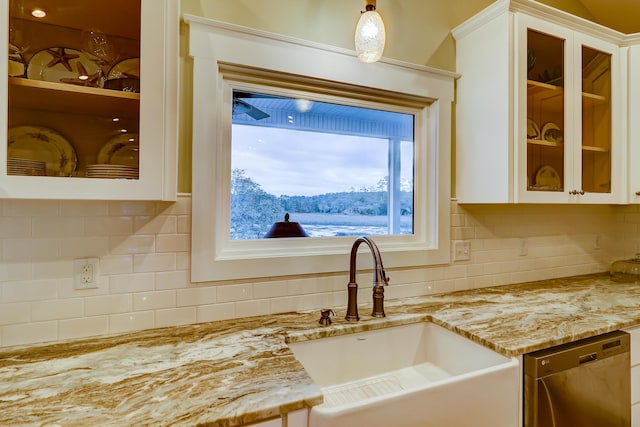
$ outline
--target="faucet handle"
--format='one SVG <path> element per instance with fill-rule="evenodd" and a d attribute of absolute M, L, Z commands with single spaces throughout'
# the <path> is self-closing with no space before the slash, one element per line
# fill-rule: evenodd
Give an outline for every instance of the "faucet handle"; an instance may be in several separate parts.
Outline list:
<path fill-rule="evenodd" d="M 335 316 L 335 313 L 330 309 L 322 309 L 321 312 L 321 317 L 318 323 L 324 326 L 329 326 L 332 322 L 330 316 L 331 315 Z"/>

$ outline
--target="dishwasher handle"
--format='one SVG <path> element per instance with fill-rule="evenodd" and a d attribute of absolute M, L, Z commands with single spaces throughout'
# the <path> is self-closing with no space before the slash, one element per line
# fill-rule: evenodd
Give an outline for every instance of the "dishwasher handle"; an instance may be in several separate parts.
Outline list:
<path fill-rule="evenodd" d="M 579 364 L 582 365 L 582 364 L 598 360 L 598 356 L 597 352 L 592 352 L 594 353 L 591 353 L 579 356 Z"/>

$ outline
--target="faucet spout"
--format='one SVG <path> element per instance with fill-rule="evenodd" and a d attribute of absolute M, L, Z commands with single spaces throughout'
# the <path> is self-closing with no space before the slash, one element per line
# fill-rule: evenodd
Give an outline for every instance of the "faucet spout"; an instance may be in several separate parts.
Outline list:
<path fill-rule="evenodd" d="M 376 244 L 372 240 L 363 236 L 356 239 L 351 249 L 348 290 L 348 297 L 347 312 L 345 318 L 348 321 L 359 321 L 357 302 L 357 294 L 358 286 L 356 282 L 356 259 L 359 246 L 364 243 L 368 246 L 373 257 L 373 304 L 372 317 L 385 317 L 384 306 L 384 286 L 388 285 L 388 278 L 385 273 L 380 252 Z"/>

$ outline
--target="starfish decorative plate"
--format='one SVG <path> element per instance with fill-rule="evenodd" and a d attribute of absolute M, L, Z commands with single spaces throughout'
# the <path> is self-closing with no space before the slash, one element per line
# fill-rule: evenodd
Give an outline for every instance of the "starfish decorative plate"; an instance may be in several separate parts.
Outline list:
<path fill-rule="evenodd" d="M 87 86 L 102 87 L 104 83 L 102 78 L 100 78 L 100 70 L 98 65 L 94 62 L 90 60 L 89 56 L 79 50 L 63 47 L 51 47 L 37 52 L 33 56 L 28 63 L 27 72 L 27 76 L 29 79 L 73 84 Z M 89 77 L 81 79 L 80 76 Z"/>

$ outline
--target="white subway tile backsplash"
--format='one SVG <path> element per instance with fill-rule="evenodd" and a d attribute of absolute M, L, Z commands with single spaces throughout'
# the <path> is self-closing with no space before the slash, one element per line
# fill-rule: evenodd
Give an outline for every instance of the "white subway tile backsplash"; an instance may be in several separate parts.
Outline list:
<path fill-rule="evenodd" d="M 255 300 L 236 302 L 235 313 L 237 317 L 247 317 L 271 314 L 271 305 L 269 299 L 257 299 Z"/>
<path fill-rule="evenodd" d="M 58 258 L 59 254 L 59 242 L 57 239 L 35 238 L 24 237 L 24 238 L 2 239 L 2 261 L 45 261 Z"/>
<path fill-rule="evenodd" d="M 134 260 L 134 272 L 138 273 L 151 272 L 159 272 L 172 270 L 176 269 L 176 253 L 167 253 L 165 254 L 142 254 L 134 255 L 133 262 Z"/>
<path fill-rule="evenodd" d="M 59 211 L 61 216 L 74 216 L 97 217 L 108 215 L 108 201 L 90 200 L 85 201 L 83 200 L 69 200 L 60 203 Z"/>
<path fill-rule="evenodd" d="M 109 318 L 106 316 L 96 316 L 94 317 L 86 317 L 63 320 L 59 321 L 58 330 L 59 339 L 62 340 L 76 339 L 97 336 L 105 335 L 109 333 Z"/>
<path fill-rule="evenodd" d="M 153 273 L 145 273 L 143 274 L 128 274 L 111 276 L 110 281 L 110 293 L 114 294 L 123 293 L 130 293 L 150 291 L 154 290 L 155 286 L 155 278 Z"/>
<path fill-rule="evenodd" d="M 208 287 L 198 287 L 186 289 L 177 289 L 177 306 L 181 307 L 184 306 L 192 306 L 213 304 L 217 302 L 217 288 L 213 286 Z"/>
<path fill-rule="evenodd" d="M 4 326 L 0 328 L 2 332 L 2 346 L 13 346 L 49 342 L 58 340 L 58 326 L 56 321 L 50 321 L 48 322 L 35 322 Z"/>
<path fill-rule="evenodd" d="M 32 321 L 40 321 L 66 319 L 82 317 L 84 313 L 84 305 L 83 300 L 79 298 L 73 299 L 63 299 L 35 302 L 31 304 L 31 315 Z"/>
<path fill-rule="evenodd" d="M 90 257 L 99 257 L 109 252 L 109 241 L 108 237 L 104 236 L 102 237 L 65 238 L 59 240 L 60 244 L 60 250 L 59 248 L 60 257 L 66 260 L 70 259 Z"/>
<path fill-rule="evenodd" d="M 26 237 L 31 236 L 31 217 L 0 217 L 0 238 L 17 237 Z"/>
<path fill-rule="evenodd" d="M 185 252 L 190 250 L 190 236 L 185 234 L 165 234 L 156 236 L 156 252 Z"/>
<path fill-rule="evenodd" d="M 145 216 L 138 216 L 134 217 L 134 228 L 137 234 L 169 234 L 177 232 L 177 217 L 165 215 L 157 216 L 143 215 Z"/>
<path fill-rule="evenodd" d="M 100 263 L 101 273 L 106 275 L 111 274 L 116 274 L 133 273 L 133 255 L 114 255 L 112 256 L 106 256 L 100 257 Z"/>
<path fill-rule="evenodd" d="M 315 311 L 321 308 L 345 308 L 348 273 L 237 283 L 191 284 L 190 277 L 191 198 L 182 194 L 176 202 L 37 201 L 0 200 L 0 347 L 77 338 L 296 310 Z M 393 299 L 571 275 L 605 271 L 613 260 L 640 250 L 640 206 L 605 206 L 459 205 L 453 201 L 451 219 L 452 239 L 470 239 L 472 260 L 427 268 L 396 269 L 386 264 L 391 286 L 385 289 L 385 298 Z M 76 290 L 73 285 L 73 259 L 88 256 L 99 257 L 101 272 L 98 289 Z M 362 301 L 370 302 L 371 272 L 360 272 L 357 276 Z M 518 255 L 521 238 L 527 238 L 528 252 L 526 256 Z M 595 234 L 599 234 L 601 249 L 593 249 Z"/>
<path fill-rule="evenodd" d="M 186 233 L 190 234 L 191 230 L 191 216 L 183 215 L 181 215 L 177 217 L 177 232 L 180 233 Z"/>
<path fill-rule="evenodd" d="M 196 317 L 198 323 L 215 321 L 231 319 L 237 317 L 235 314 L 235 303 L 225 303 L 223 304 L 203 305 L 197 306 L 197 310 Z"/>
<path fill-rule="evenodd" d="M 156 212 L 155 202 L 124 201 L 110 201 L 109 204 L 109 215 L 115 216 L 126 215 L 136 216 L 137 215 L 154 215 Z"/>
<path fill-rule="evenodd" d="M 44 280 L 49 279 L 69 277 L 71 271 L 72 273 L 73 266 L 72 262 L 65 260 L 56 260 L 54 261 L 44 261 L 32 266 L 33 271 L 31 276 L 37 280 L 42 279 Z"/>
<path fill-rule="evenodd" d="M 161 291 L 137 293 L 133 295 L 133 311 L 153 310 L 169 308 L 176 308 L 176 290 L 168 290 L 166 291 Z"/>
<path fill-rule="evenodd" d="M 133 231 L 133 217 L 129 216 L 99 216 L 95 217 L 89 217 L 85 218 L 85 232 L 87 236 L 107 236 L 130 235 Z"/>
<path fill-rule="evenodd" d="M 217 287 L 217 298 L 218 302 L 225 302 L 247 300 L 253 298 L 253 288 L 251 284 L 240 284 L 236 285 L 225 285 Z"/>
<path fill-rule="evenodd" d="M 99 316 L 108 314 L 127 313 L 131 311 L 133 306 L 131 294 L 123 294 L 119 295 L 109 295 L 85 298 L 85 316 Z"/>
<path fill-rule="evenodd" d="M 189 271 L 185 270 L 175 270 L 177 271 L 159 272 L 155 273 L 155 289 L 158 290 L 178 289 L 187 288 L 190 284 L 190 280 Z"/>
<path fill-rule="evenodd" d="M 156 310 L 156 328 L 193 324 L 197 322 L 197 311 L 196 307 L 182 307 L 180 308 L 173 308 Z"/>
<path fill-rule="evenodd" d="M 132 236 L 113 236 L 109 238 L 110 255 L 135 254 L 146 254 L 151 252 L 155 252 L 155 235 L 134 235 Z"/>
<path fill-rule="evenodd" d="M 258 299 L 273 297 L 280 297 L 288 295 L 288 286 L 287 281 L 280 281 L 260 282 L 258 283 L 252 284 L 253 290 L 253 298 Z"/>
<path fill-rule="evenodd" d="M 32 263 L 30 262 L 8 262 L 2 261 L 0 264 L 0 282 L 13 281 L 19 281 L 28 280 L 33 278 Z"/>
<path fill-rule="evenodd" d="M 36 238 L 67 237 L 80 236 L 84 235 L 84 217 L 70 217 L 36 217 L 32 218 L 32 236 Z"/>
<path fill-rule="evenodd" d="M 22 323 L 28 323 L 31 319 L 31 310 L 30 303 L 8 303 L 6 304 L 0 304 L 0 326 L 4 325 Z"/>
<path fill-rule="evenodd" d="M 53 278 L 52 280 L 32 280 L 16 282 L 8 282 L 1 284 L 1 293 L 2 297 L 0 301 L 4 303 L 53 300 L 58 298 L 58 282 Z"/>
<path fill-rule="evenodd" d="M 55 200 L 12 200 L 2 204 L 2 215 L 8 217 L 14 216 L 21 217 L 49 217 L 56 216 L 60 213 L 59 206 L 59 202 Z"/>
<path fill-rule="evenodd" d="M 181 253 L 177 253 L 176 256 L 176 270 L 189 270 L 190 272 L 191 260 L 190 253 L 188 252 L 183 252 Z"/>
<path fill-rule="evenodd" d="M 135 312 L 120 314 L 114 314 L 109 316 L 109 329 L 110 333 L 122 333 L 154 328 L 155 324 L 155 315 L 153 311 L 147 311 L 143 312 Z"/>

